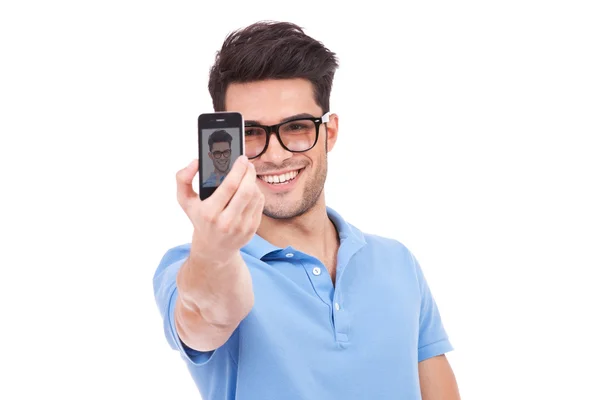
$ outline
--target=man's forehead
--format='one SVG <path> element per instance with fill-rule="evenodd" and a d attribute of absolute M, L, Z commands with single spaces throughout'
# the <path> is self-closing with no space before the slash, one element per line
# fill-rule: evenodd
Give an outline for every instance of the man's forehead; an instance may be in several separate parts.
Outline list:
<path fill-rule="evenodd" d="M 227 142 L 214 142 L 213 144 L 213 148 L 219 148 L 226 149 L 230 147 L 229 143 Z"/>
<path fill-rule="evenodd" d="M 303 79 L 285 79 L 283 80 L 273 80 L 245 83 L 233 83 L 227 88 L 225 104 L 227 111 L 236 111 L 242 113 L 244 120 L 264 124 L 272 124 L 281 122 L 295 115 L 304 114 L 319 116 L 320 108 L 316 103 L 312 84 L 308 81 Z"/>

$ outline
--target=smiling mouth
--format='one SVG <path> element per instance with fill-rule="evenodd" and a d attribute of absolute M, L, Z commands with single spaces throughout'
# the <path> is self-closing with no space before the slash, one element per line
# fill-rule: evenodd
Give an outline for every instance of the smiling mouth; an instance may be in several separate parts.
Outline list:
<path fill-rule="evenodd" d="M 296 179 L 298 175 L 304 168 L 277 175 L 258 175 L 258 178 L 267 183 L 273 185 L 277 185 L 288 184 Z"/>

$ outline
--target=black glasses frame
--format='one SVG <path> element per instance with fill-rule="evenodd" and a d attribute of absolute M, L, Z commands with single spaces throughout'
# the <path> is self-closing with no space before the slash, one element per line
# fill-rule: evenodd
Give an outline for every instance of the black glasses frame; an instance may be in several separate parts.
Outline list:
<path fill-rule="evenodd" d="M 272 135 L 274 132 L 280 145 L 287 151 L 295 153 L 302 153 L 310 150 L 315 146 L 318 141 L 320 128 L 321 124 L 326 125 L 329 120 L 330 112 L 326 112 L 322 117 L 316 118 L 303 117 L 297 118 L 273 125 L 251 124 L 244 126 L 248 128 L 263 128 L 267 133 L 265 145 L 262 151 L 253 157 L 248 157 L 248 159 L 254 159 L 259 157 L 267 151 Z M 297 121 L 312 121 L 315 125 L 316 134 L 314 142 L 310 147 L 305 150 L 291 150 L 284 144 L 279 132 L 281 126 Z"/>
<path fill-rule="evenodd" d="M 229 150 L 219 151 L 211 151 L 211 153 L 215 158 L 219 159 L 225 156 L 225 153 L 229 154 L 224 158 L 229 158 L 231 155 L 231 149 L 227 149 Z"/>

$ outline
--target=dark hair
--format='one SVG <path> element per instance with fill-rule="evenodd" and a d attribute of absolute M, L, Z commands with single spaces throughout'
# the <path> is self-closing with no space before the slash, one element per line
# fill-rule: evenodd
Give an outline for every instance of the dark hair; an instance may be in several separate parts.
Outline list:
<path fill-rule="evenodd" d="M 303 78 L 308 80 L 313 84 L 315 100 L 325 113 L 329 111 L 329 100 L 335 72 L 339 65 L 336 54 L 324 47 L 322 43 L 306 35 L 302 28 L 292 23 L 267 21 L 261 21 L 229 34 L 226 38 L 221 49 L 216 55 L 215 62 L 210 71 L 208 87 L 215 111 L 225 111 L 225 93 L 230 83 L 243 83 L 271 79 L 282 79 Z"/>
<path fill-rule="evenodd" d="M 232 138 L 232 137 L 227 131 L 223 130 L 218 130 L 211 133 L 208 140 L 209 150 L 212 151 L 213 143 L 228 142 L 231 148 Z"/>

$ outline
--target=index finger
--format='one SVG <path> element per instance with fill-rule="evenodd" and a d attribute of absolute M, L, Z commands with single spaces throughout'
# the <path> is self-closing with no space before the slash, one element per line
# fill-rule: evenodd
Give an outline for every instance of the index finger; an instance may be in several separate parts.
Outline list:
<path fill-rule="evenodd" d="M 237 190 L 247 170 L 249 162 L 245 155 L 241 155 L 234 163 L 232 168 L 223 181 L 217 188 L 209 198 L 204 201 L 207 206 L 213 209 L 214 212 L 221 212 L 227 205 Z"/>

